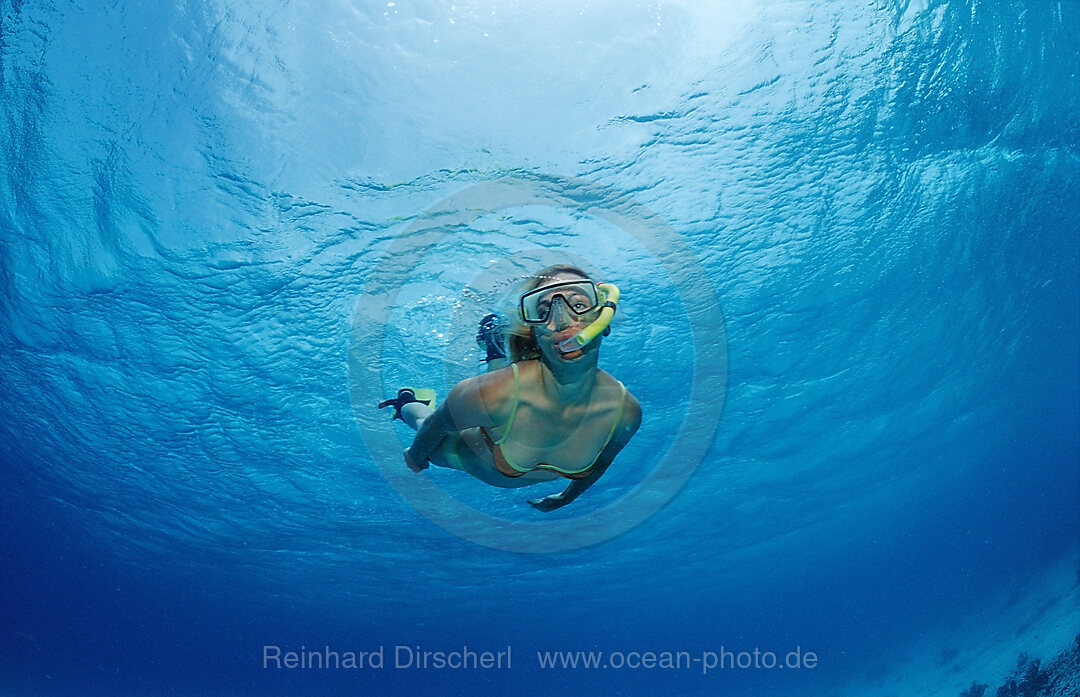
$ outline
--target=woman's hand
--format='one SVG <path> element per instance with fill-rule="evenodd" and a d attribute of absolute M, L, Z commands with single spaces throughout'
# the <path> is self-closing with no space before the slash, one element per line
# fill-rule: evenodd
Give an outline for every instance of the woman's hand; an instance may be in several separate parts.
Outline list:
<path fill-rule="evenodd" d="M 549 512 L 568 504 L 570 501 L 561 494 L 553 494 L 540 499 L 531 499 L 527 502 L 536 509 L 542 512 Z"/>
<path fill-rule="evenodd" d="M 407 467 L 414 472 L 418 473 L 429 467 L 429 464 L 427 458 L 418 458 L 413 452 L 413 448 L 410 447 L 404 450 L 404 457 Z"/>

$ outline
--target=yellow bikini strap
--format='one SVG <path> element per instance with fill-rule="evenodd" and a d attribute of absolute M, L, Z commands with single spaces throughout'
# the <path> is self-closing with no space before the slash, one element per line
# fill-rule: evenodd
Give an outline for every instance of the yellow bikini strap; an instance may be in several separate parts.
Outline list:
<path fill-rule="evenodd" d="M 612 438 L 621 420 L 623 414 L 625 403 L 625 399 L 627 391 L 624 384 L 620 382 L 619 383 L 622 390 L 620 401 L 614 421 L 608 435 L 601 448 L 601 453 L 608 444 Z M 593 463 L 599 458 L 599 453 L 596 459 L 594 459 Z"/>
<path fill-rule="evenodd" d="M 497 441 L 495 441 L 495 445 L 501 445 L 508 437 L 515 418 L 519 403 L 519 369 L 516 362 L 511 365 L 514 375 L 514 381 L 513 404 L 511 414 L 505 427 L 503 436 Z"/>

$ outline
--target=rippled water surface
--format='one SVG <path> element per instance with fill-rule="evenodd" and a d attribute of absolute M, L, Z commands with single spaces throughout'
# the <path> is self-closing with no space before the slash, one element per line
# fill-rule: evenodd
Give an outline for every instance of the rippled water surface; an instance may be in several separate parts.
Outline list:
<path fill-rule="evenodd" d="M 0 355 L 0 599 L 0 695 L 622 694 L 737 695 L 957 695 L 973 681 L 998 684 L 1023 652 L 1046 661 L 1069 647 L 1080 628 L 1080 270 L 1076 221 L 1080 205 L 1080 2 L 381 2 L 0 2 Z M 403 383 L 446 389 L 483 368 L 473 329 L 523 274 L 560 259 L 582 264 L 623 291 L 601 363 L 642 401 L 644 425 L 604 478 L 572 506 L 545 517 L 524 504 L 524 491 L 491 489 L 454 471 L 411 476 L 392 460 L 410 435 L 373 405 Z M 348 670 L 263 668 L 264 648 L 385 652 L 385 667 Z M 396 646 L 423 651 L 512 651 L 510 668 L 394 668 Z M 722 650 L 815 653 L 813 669 L 704 668 Z M 605 668 L 542 668 L 537 651 L 603 651 Z M 614 654 L 687 652 L 689 668 L 619 668 Z"/>

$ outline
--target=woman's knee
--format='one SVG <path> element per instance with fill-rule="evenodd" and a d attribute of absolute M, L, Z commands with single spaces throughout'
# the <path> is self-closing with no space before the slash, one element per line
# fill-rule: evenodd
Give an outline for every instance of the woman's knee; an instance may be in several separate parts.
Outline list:
<path fill-rule="evenodd" d="M 401 413 L 402 419 L 407 425 L 418 431 L 426 418 L 432 414 L 433 410 L 425 404 L 420 402 L 413 402 L 405 404 L 401 408 Z"/>

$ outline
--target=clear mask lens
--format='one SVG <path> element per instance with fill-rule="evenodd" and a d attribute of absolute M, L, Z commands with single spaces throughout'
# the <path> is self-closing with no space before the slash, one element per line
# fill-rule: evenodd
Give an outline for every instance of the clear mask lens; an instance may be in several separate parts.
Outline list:
<path fill-rule="evenodd" d="M 565 306 L 575 315 L 579 316 L 596 308 L 599 303 L 596 286 L 590 281 L 570 281 L 539 288 L 523 295 L 521 301 L 522 318 L 528 323 L 542 323 L 547 321 L 556 300 L 561 299 Z"/>

